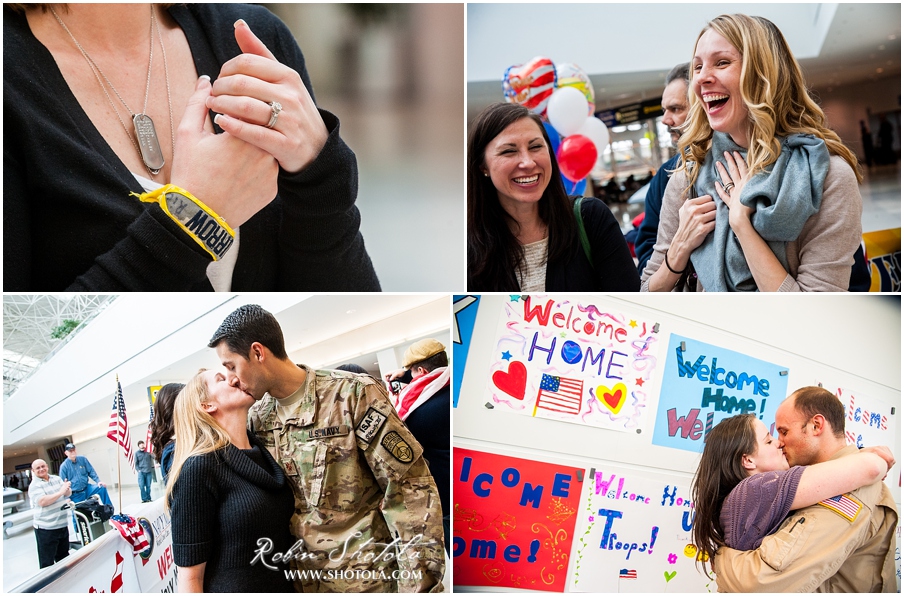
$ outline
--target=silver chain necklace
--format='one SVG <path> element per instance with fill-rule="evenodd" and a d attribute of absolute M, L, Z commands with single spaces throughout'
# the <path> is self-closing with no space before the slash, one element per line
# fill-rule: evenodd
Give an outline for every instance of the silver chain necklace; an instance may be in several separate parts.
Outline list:
<path fill-rule="evenodd" d="M 159 174 L 165 163 L 153 121 L 147 113 L 153 57 L 153 31 L 156 30 L 163 57 L 168 105 L 172 150 L 174 154 L 174 135 L 171 97 L 165 48 L 160 30 L 151 4 L 151 17 L 149 62 L 145 98 L 142 113 L 134 113 L 129 107 L 110 81 L 79 43 L 51 5 L 50 9 L 57 21 L 70 37 L 88 63 L 103 92 L 133 145 L 137 150 L 149 172 L 153 175 Z M 106 89 L 101 76 L 131 116 L 137 141 L 132 135 Z"/>

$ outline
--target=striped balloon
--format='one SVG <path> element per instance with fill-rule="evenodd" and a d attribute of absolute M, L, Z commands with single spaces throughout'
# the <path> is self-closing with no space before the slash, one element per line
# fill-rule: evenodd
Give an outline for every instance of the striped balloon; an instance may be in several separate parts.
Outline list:
<path fill-rule="evenodd" d="M 522 65 L 514 65 L 505 70 L 502 83 L 504 95 L 508 102 L 522 105 L 538 115 L 544 115 L 550 97 L 555 90 L 557 81 L 555 65 L 550 59 L 543 57 L 536 57 Z"/>

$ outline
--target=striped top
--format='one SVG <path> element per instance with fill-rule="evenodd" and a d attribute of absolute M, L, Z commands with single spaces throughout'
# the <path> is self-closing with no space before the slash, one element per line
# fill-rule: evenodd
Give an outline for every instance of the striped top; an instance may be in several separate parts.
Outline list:
<path fill-rule="evenodd" d="M 516 276 L 519 283 L 520 291 L 527 292 L 545 291 L 546 279 L 546 272 L 548 241 L 548 237 L 530 244 L 523 245 L 524 255 L 523 267 L 524 271 L 523 279 L 520 270 L 516 270 Z"/>
<path fill-rule="evenodd" d="M 42 507 L 38 504 L 38 500 L 45 496 L 52 495 L 59 492 L 63 485 L 63 480 L 58 476 L 50 475 L 46 481 L 34 476 L 28 492 L 34 513 L 34 527 L 47 530 L 65 528 L 69 520 L 69 511 L 60 509 L 67 501 L 68 497 L 62 496 L 48 506 Z"/>

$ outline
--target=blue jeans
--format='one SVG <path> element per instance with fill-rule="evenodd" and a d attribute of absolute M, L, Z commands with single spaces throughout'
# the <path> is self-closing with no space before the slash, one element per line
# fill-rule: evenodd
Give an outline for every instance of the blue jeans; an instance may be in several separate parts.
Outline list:
<path fill-rule="evenodd" d="M 138 472 L 138 481 L 142 502 L 151 501 L 151 484 L 154 477 L 154 472 Z"/>
<path fill-rule="evenodd" d="M 71 501 L 75 503 L 86 500 L 95 494 L 99 495 L 103 504 L 110 505 L 112 506 L 112 502 L 109 496 L 107 489 L 94 484 L 89 484 L 83 491 L 73 491 L 70 497 Z"/>

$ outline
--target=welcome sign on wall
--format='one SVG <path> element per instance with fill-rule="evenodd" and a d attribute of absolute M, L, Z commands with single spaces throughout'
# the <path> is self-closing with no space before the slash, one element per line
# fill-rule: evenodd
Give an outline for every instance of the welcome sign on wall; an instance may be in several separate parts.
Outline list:
<path fill-rule="evenodd" d="M 511 296 L 505 304 L 495 340 L 487 389 L 493 407 L 509 412 L 628 432 L 644 431 L 650 387 L 656 385 L 658 347 L 662 339 L 658 322 L 613 308 L 598 298 L 557 299 L 549 296 L 526 296 Z"/>

